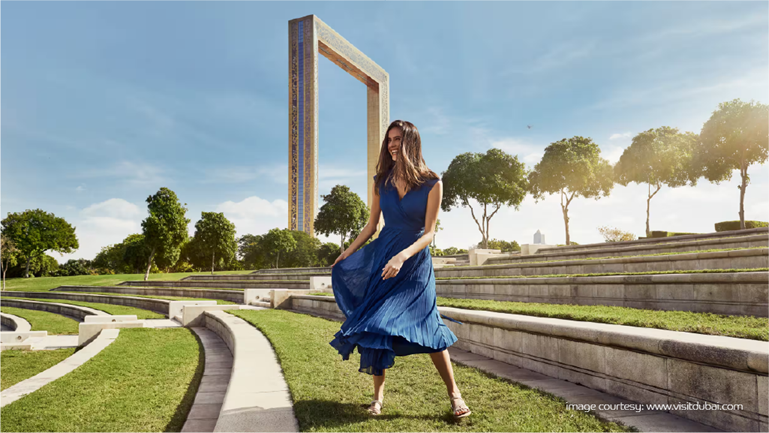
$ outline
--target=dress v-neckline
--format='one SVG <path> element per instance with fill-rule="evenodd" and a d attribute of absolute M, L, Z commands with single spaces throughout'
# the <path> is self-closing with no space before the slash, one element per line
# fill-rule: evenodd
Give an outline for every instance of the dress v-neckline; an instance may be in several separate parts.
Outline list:
<path fill-rule="evenodd" d="M 408 190 L 404 195 L 405 196 L 401 197 L 400 196 L 397 186 L 395 186 L 395 192 L 399 199 L 399 203 L 411 192 L 412 192 L 413 189 Z"/>

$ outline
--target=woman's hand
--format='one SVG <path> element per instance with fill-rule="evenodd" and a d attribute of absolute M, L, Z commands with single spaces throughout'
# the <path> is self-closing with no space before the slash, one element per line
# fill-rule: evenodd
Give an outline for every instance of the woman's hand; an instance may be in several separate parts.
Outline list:
<path fill-rule="evenodd" d="M 345 259 L 349 256 L 349 255 L 346 251 L 342 253 L 331 266 L 332 267 L 338 263 L 339 262 Z"/>
<path fill-rule="evenodd" d="M 390 260 L 383 269 L 382 276 L 383 280 L 397 276 L 397 275 L 406 259 L 403 254 L 399 253 Z"/>

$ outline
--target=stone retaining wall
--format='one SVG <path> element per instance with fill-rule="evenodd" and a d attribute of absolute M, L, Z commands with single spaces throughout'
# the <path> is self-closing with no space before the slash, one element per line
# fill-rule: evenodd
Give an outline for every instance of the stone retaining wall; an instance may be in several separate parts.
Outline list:
<path fill-rule="evenodd" d="M 617 256 L 638 255 L 693 251 L 711 249 L 734 248 L 769 247 L 769 236 L 762 234 L 735 238 L 716 238 L 699 241 L 684 241 L 668 243 L 657 245 L 650 244 L 644 245 L 627 245 L 608 246 L 601 248 L 595 248 L 583 250 L 566 250 L 561 247 L 541 250 L 542 253 L 523 256 L 512 256 L 497 258 L 489 258 L 484 265 L 526 262 L 576 259 L 594 257 Z"/>
<path fill-rule="evenodd" d="M 5 326 L 16 332 L 27 332 L 31 331 L 31 325 L 26 319 L 13 315 L 5 313 L 0 313 L 0 320 L 3 326 Z"/>
<path fill-rule="evenodd" d="M 213 299 L 220 299 L 238 303 L 242 303 L 244 298 L 243 291 L 237 290 L 194 289 L 180 288 L 162 288 L 140 287 L 118 286 L 60 286 L 51 290 L 56 291 L 87 292 L 101 292 L 155 296 L 168 296 L 198 298 Z"/>
<path fill-rule="evenodd" d="M 57 299 L 118 305 L 137 308 L 151 311 L 166 315 L 168 314 L 170 301 L 165 300 L 125 296 L 115 296 L 91 294 L 70 293 L 66 293 L 58 291 L 50 292 L 18 292 L 4 293 L 4 296 L 10 296 L 30 298 L 53 299 Z M 3 303 L 7 302 L 4 298 Z M 95 289 L 92 285 L 90 288 Z M 59 288 L 53 290 L 62 289 Z"/>
<path fill-rule="evenodd" d="M 769 249 L 765 248 L 701 253 L 685 253 L 672 255 L 635 257 L 623 257 L 607 259 L 580 259 L 527 263 L 515 263 L 435 269 L 435 277 L 518 276 L 523 275 L 573 274 L 639 272 L 658 272 L 684 270 L 742 269 L 769 267 Z"/>
<path fill-rule="evenodd" d="M 302 267 L 300 268 L 277 268 L 263 269 L 257 270 L 251 273 L 251 275 L 258 274 L 285 273 L 331 273 L 331 267 Z"/>
<path fill-rule="evenodd" d="M 281 280 L 297 280 L 308 281 L 313 276 L 330 276 L 331 272 L 315 273 L 305 272 L 307 273 L 290 273 L 258 274 L 234 275 L 198 275 L 186 277 L 179 281 L 223 281 L 238 280 L 242 281 Z"/>
<path fill-rule="evenodd" d="M 619 306 L 646 309 L 703 312 L 722 314 L 768 317 L 769 309 L 769 272 L 740 272 L 736 273 L 705 273 L 580 277 L 502 278 L 436 280 L 436 292 L 438 296 L 457 298 L 560 304 L 595 305 Z"/>
<path fill-rule="evenodd" d="M 507 363 L 642 403 L 742 404 L 743 410 L 670 410 L 673 414 L 728 431 L 767 431 L 767 397 L 769 361 L 769 345 L 760 341 L 655 329 L 452 308 L 439 306 L 439 312 L 464 323 L 445 322 L 458 338 L 456 347 Z M 324 316 L 341 314 L 333 298 L 321 296 L 292 296 L 293 310 Z"/>
<path fill-rule="evenodd" d="M 287 281 L 273 282 L 251 281 L 199 281 L 180 280 L 176 281 L 128 281 L 122 282 L 118 285 L 124 286 L 145 287 L 172 287 L 195 288 L 230 288 L 235 289 L 258 288 L 277 288 L 298 289 L 309 288 L 309 281 L 295 282 Z"/>
<path fill-rule="evenodd" d="M 2 304 L 3 306 L 50 312 L 52 313 L 74 317 L 83 322 L 85 316 L 92 315 L 109 315 L 102 311 L 86 307 L 73 305 L 56 303 L 25 300 L 7 299 L 3 295 Z"/>

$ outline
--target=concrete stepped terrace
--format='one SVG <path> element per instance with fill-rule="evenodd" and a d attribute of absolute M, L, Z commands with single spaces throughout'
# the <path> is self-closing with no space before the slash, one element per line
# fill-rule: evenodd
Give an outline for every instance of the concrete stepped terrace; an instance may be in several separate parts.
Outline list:
<path fill-rule="evenodd" d="M 506 255 L 502 254 L 498 257 L 489 258 L 483 265 L 491 265 L 522 262 L 575 259 L 580 258 L 591 258 L 609 256 L 634 256 L 652 254 L 683 252 L 712 249 L 744 248 L 761 247 L 769 247 L 769 237 L 765 234 L 752 235 L 735 237 L 704 238 L 700 240 L 696 240 L 656 243 L 634 244 L 635 241 L 598 244 L 603 246 L 588 249 L 574 250 L 567 250 L 562 247 L 542 249 L 531 255 Z"/>
<path fill-rule="evenodd" d="M 225 275 L 199 275 L 189 276 L 182 279 L 179 281 L 228 281 L 232 280 L 239 281 L 261 281 L 294 280 L 309 281 L 310 278 L 316 276 L 330 276 L 331 274 L 330 269 L 328 272 L 306 273 L 293 273 L 287 272 L 281 273 L 259 274 Z"/>

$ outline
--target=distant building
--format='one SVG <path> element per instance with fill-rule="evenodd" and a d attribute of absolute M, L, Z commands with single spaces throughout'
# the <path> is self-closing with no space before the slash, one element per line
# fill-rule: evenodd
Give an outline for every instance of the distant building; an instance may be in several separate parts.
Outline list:
<path fill-rule="evenodd" d="M 533 243 L 536 244 L 545 244 L 545 235 L 540 232 L 540 230 L 536 230 L 538 231 L 534 234 L 534 239 Z"/>

